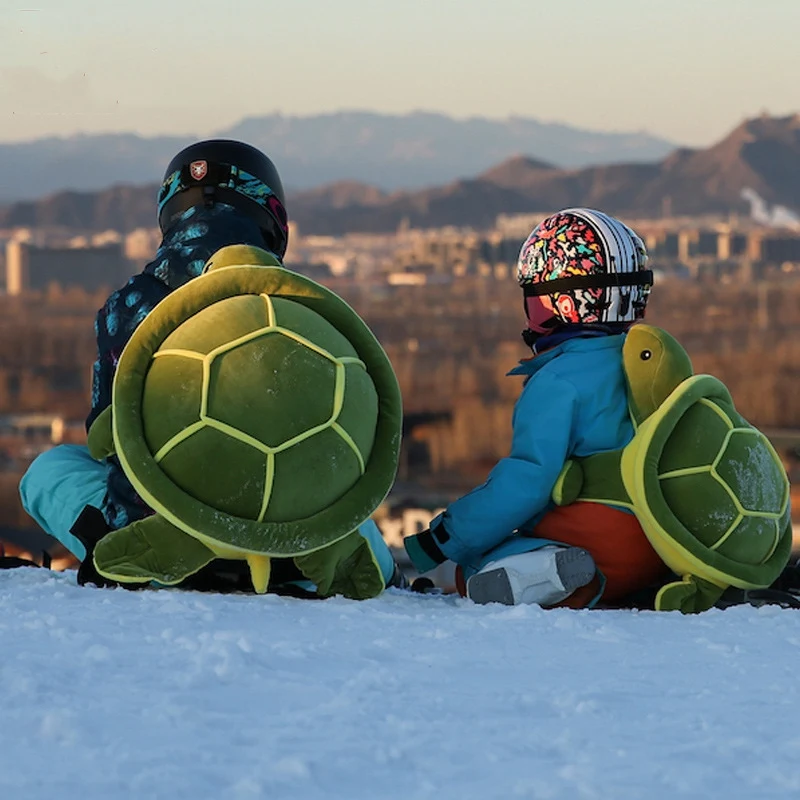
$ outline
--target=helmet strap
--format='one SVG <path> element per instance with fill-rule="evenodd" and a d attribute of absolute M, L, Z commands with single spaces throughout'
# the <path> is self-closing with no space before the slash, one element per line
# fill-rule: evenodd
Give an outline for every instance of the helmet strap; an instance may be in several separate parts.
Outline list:
<path fill-rule="evenodd" d="M 572 276 L 550 280 L 541 281 L 537 283 L 527 283 L 522 286 L 525 296 L 537 296 L 573 290 L 630 286 L 653 286 L 653 270 L 641 270 L 633 273 L 608 273 L 604 274 Z"/>

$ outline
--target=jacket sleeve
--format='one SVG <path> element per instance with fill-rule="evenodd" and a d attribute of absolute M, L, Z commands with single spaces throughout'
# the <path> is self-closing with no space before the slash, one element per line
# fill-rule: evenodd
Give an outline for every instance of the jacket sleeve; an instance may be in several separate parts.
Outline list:
<path fill-rule="evenodd" d="M 136 328 L 169 291 L 165 285 L 150 275 L 141 274 L 134 277 L 121 289 L 112 294 L 97 315 L 95 322 L 95 334 L 97 342 L 97 358 L 93 366 L 92 381 L 92 408 L 86 422 L 87 431 L 103 410 L 111 404 L 113 381 L 120 355 Z"/>
<path fill-rule="evenodd" d="M 571 383 L 538 372 L 526 385 L 516 405 L 512 420 L 513 433 L 510 454 L 498 462 L 489 475 L 486 482 L 454 502 L 432 522 L 431 530 L 435 543 L 446 558 L 458 563 L 468 563 L 501 543 L 515 531 L 547 508 L 553 487 L 572 449 L 574 421 L 577 415 L 577 392 Z"/>

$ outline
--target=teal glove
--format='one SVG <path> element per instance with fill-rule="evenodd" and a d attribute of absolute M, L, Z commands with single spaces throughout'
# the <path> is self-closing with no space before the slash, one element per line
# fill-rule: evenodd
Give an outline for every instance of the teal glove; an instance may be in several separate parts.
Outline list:
<path fill-rule="evenodd" d="M 406 537 L 404 541 L 404 547 L 416 570 L 421 574 L 428 572 L 445 562 L 447 558 L 441 551 L 430 528 L 417 534 Z"/>

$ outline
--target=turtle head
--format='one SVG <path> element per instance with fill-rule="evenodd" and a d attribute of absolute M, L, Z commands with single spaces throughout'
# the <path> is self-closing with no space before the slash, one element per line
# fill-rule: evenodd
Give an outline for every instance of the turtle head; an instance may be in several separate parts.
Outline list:
<path fill-rule="evenodd" d="M 229 245 L 218 250 L 209 258 L 202 272 L 204 274 L 215 269 L 233 266 L 282 266 L 281 262 L 276 255 L 264 249 L 255 246 L 245 245 Z"/>
<path fill-rule="evenodd" d="M 690 358 L 678 341 L 664 330 L 642 323 L 633 326 L 627 334 L 623 350 L 623 361 L 628 387 L 630 409 L 637 425 L 649 417 L 684 380 L 692 376 L 693 370 Z"/>

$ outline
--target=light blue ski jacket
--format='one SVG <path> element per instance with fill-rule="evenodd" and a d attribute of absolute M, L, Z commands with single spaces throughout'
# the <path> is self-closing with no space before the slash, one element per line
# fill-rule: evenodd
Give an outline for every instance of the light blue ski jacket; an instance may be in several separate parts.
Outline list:
<path fill-rule="evenodd" d="M 518 529 L 531 529 L 552 505 L 550 495 L 566 460 L 572 456 L 583 456 L 624 447 L 635 434 L 629 415 L 621 352 L 625 335 L 613 335 L 596 338 L 572 338 L 514 368 L 508 375 L 523 375 L 528 377 L 514 410 L 512 420 L 513 433 L 510 454 L 498 462 L 484 483 L 454 502 L 431 522 L 437 546 L 448 559 L 461 564 L 473 562 L 508 538 Z M 435 530 L 441 521 L 444 529 Z"/>

